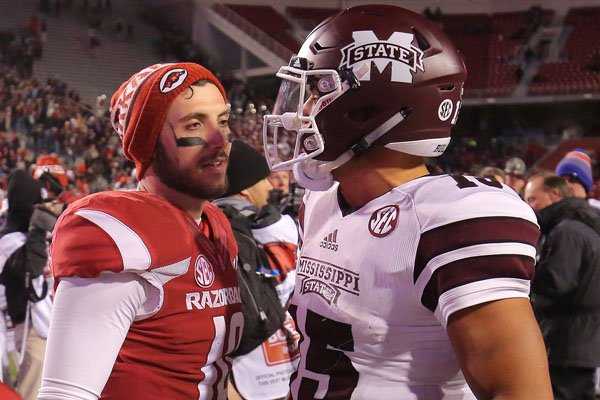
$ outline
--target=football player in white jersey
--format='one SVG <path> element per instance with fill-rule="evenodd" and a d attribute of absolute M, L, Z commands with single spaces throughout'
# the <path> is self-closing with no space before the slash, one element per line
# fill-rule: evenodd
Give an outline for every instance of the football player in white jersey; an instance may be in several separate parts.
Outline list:
<path fill-rule="evenodd" d="M 430 174 L 423 158 L 441 155 L 449 143 L 451 128 L 458 116 L 466 73 L 462 58 L 439 27 L 417 14 L 395 6 L 366 5 L 349 8 L 323 22 L 310 33 L 296 56 L 276 74 L 283 80 L 272 115 L 265 116 L 264 134 L 265 150 L 273 170 L 293 169 L 296 180 L 307 189 L 300 217 L 303 234 L 291 309 L 301 333 L 301 359 L 297 373 L 292 376 L 290 399 L 375 399 L 381 400 L 496 399 L 552 399 L 544 344 L 528 299 L 539 231 L 534 214 L 512 189 L 492 179 L 458 175 Z M 277 151 L 288 138 L 296 138 L 292 157 Z"/>

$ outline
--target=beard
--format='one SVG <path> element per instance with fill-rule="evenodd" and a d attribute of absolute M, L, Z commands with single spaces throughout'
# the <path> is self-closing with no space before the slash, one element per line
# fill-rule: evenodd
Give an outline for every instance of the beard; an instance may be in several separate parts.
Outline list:
<path fill-rule="evenodd" d="M 228 181 L 225 173 L 220 179 L 214 179 L 208 180 L 202 177 L 200 167 L 186 168 L 182 168 L 177 165 L 177 161 L 169 157 L 165 148 L 159 140 L 156 146 L 154 157 L 154 169 L 157 176 L 164 184 L 170 188 L 198 199 L 207 200 L 212 200 L 218 198 L 224 194 L 228 186 Z"/>

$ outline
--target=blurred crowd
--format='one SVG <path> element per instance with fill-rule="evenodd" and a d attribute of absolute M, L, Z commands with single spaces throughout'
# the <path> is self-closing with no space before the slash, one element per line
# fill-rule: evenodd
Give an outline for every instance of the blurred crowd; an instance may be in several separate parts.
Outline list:
<path fill-rule="evenodd" d="M 114 132 L 109 120 L 108 100 L 103 96 L 98 98 L 95 105 L 83 104 L 75 91 L 58 79 L 39 80 L 32 75 L 33 58 L 27 62 L 23 54 L 41 55 L 42 42 L 38 18 L 34 16 L 27 26 L 18 34 L 0 31 L 0 190 L 6 191 L 6 178 L 13 169 L 33 169 L 39 157 L 50 154 L 57 155 L 67 170 L 70 183 L 79 194 L 86 194 L 110 189 L 133 188 L 136 183 L 132 173 L 134 165 L 123 157 L 118 137 Z M 262 117 L 267 110 L 265 103 L 257 106 L 247 99 L 249 95 L 238 82 L 231 79 L 227 82 L 231 94 L 232 114 L 231 125 L 235 136 L 244 138 L 260 149 L 261 143 Z"/>
<path fill-rule="evenodd" d="M 19 32 L 0 31 L 0 196 L 6 189 L 6 178 L 13 169 L 34 169 L 37 158 L 50 154 L 57 155 L 67 170 L 71 187 L 82 195 L 110 189 L 134 188 L 136 184 L 133 172 L 134 165 L 123 157 L 118 137 L 114 132 L 109 120 L 108 99 L 101 95 L 93 105 L 83 104 L 76 91 L 57 79 L 42 80 L 32 75 L 32 63 L 43 54 L 43 36 L 46 28 L 43 19 L 33 16 Z M 262 151 L 263 116 L 272 109 L 273 100 L 256 94 L 251 87 L 215 65 L 185 40 L 185 35 L 173 28 L 165 29 L 159 45 L 165 56 L 205 63 L 217 71 L 227 90 L 232 109 L 230 124 L 234 137 L 242 138 Z M 506 160 L 516 156 L 524 160 L 528 166 L 533 165 L 548 149 L 536 139 L 518 143 L 499 139 L 457 136 L 442 158 L 432 161 L 438 169 L 450 173 L 478 173 L 481 168 L 489 166 L 502 168 Z M 279 144 L 281 154 L 292 152 L 294 137 Z M 110 4 L 99 3 L 95 7 L 103 7 L 104 12 L 110 12 Z M 595 184 L 592 194 L 597 190 Z"/>

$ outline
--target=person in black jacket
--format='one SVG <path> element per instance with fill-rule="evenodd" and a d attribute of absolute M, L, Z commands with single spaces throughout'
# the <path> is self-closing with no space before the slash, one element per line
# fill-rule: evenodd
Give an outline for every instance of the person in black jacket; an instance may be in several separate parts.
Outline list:
<path fill-rule="evenodd" d="M 229 388 L 229 399 L 262 400 L 282 399 L 287 395 L 289 378 L 296 368 L 299 356 L 297 343 L 299 339 L 294 322 L 286 307 L 294 287 L 295 277 L 295 252 L 298 240 L 298 231 L 295 221 L 288 215 L 283 215 L 277 207 L 268 203 L 269 194 L 273 187 L 267 179 L 270 171 L 264 156 L 245 141 L 233 140 L 227 173 L 228 179 L 228 190 L 224 197 L 214 201 L 223 211 L 230 222 L 239 247 L 238 264 L 238 273 L 244 318 L 244 327 L 241 342 L 237 351 L 232 354 L 232 384 Z M 294 256 L 286 258 L 289 263 L 280 263 L 274 260 L 272 249 L 278 248 L 280 255 L 291 248 Z"/>
<path fill-rule="evenodd" d="M 28 305 L 45 299 L 49 290 L 44 274 L 47 258 L 47 239 L 62 208 L 62 204 L 44 202 L 43 196 L 45 184 L 43 180 L 36 180 L 25 170 L 16 170 L 9 176 L 7 195 L 8 203 L 7 220 L 0 230 L 0 305 L 1 316 L 0 325 L 0 353 L 3 363 L 3 379 L 11 385 L 16 385 L 17 371 L 21 366 L 18 379 L 22 383 L 27 381 L 27 387 L 19 386 L 18 391 L 27 399 L 37 397 L 44 350 L 40 345 L 34 353 L 22 343 L 23 329 L 29 334 Z"/>
<path fill-rule="evenodd" d="M 541 250 L 535 277 L 532 283 L 532 297 L 533 305 L 547 348 L 552 386 L 556 400 L 569 399 L 586 400 L 595 398 L 594 372 L 600 365 L 600 285 L 600 214 L 585 199 L 573 197 L 564 179 L 553 174 L 540 174 L 530 178 L 525 188 L 525 199 L 536 212 L 542 235 L 540 241 Z"/>

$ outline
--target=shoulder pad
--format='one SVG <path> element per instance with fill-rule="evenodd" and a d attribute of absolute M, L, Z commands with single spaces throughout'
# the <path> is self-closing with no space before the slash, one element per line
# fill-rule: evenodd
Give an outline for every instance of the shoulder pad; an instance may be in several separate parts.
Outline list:
<path fill-rule="evenodd" d="M 183 254 L 181 249 L 189 248 L 184 244 L 193 239 L 189 232 L 194 228 L 195 222 L 187 213 L 171 204 L 161 197 L 144 192 L 133 191 L 131 192 L 104 192 L 88 196 L 73 203 L 58 220 L 55 230 L 51 250 L 52 269 L 56 278 L 67 276 L 94 277 L 104 271 L 117 272 L 125 271 L 140 272 L 179 261 L 189 255 Z"/>

